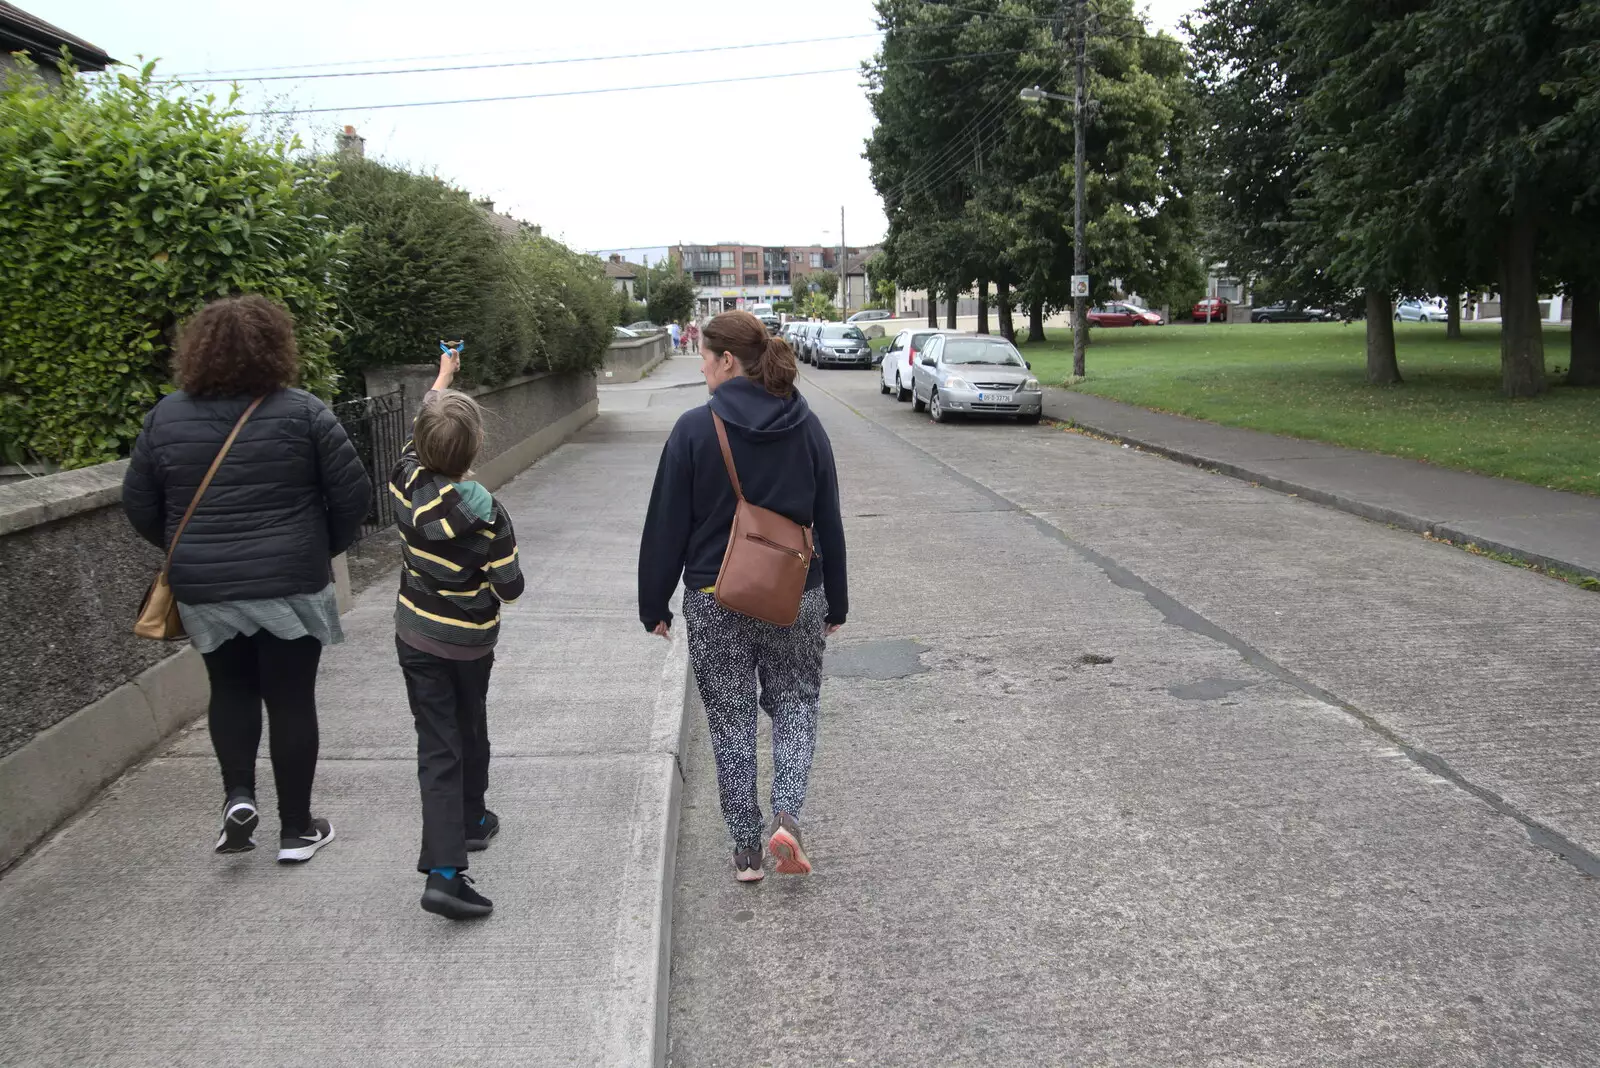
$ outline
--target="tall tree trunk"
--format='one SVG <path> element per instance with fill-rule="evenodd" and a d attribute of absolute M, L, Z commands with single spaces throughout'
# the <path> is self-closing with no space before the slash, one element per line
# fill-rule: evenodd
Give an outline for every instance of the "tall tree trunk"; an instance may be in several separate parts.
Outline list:
<path fill-rule="evenodd" d="M 999 326 L 1000 332 L 1008 341 L 1015 342 L 1015 333 L 1011 292 L 1008 276 L 1002 275 L 997 282 L 997 303 Z"/>
<path fill-rule="evenodd" d="M 1565 382 L 1568 386 L 1600 387 L 1600 282 L 1591 281 L 1572 285 L 1569 290 L 1569 296 L 1573 303 L 1571 337 L 1571 359 Z"/>
<path fill-rule="evenodd" d="M 1366 290 L 1366 380 L 1372 384 L 1397 384 L 1402 382 L 1396 356 L 1392 301 L 1387 291 L 1374 287 Z"/>
<path fill-rule="evenodd" d="M 938 326 L 937 306 L 938 302 L 938 292 L 936 287 L 930 286 L 927 291 L 927 324 L 931 329 Z"/>
<path fill-rule="evenodd" d="M 952 281 L 947 292 L 946 305 L 946 329 L 955 330 L 957 326 L 957 311 L 960 289 L 958 284 Z"/>
<path fill-rule="evenodd" d="M 1458 340 L 1462 338 L 1461 323 L 1461 302 L 1459 293 L 1452 293 L 1447 299 L 1447 326 L 1446 333 L 1447 339 Z"/>
<path fill-rule="evenodd" d="M 1544 392 L 1546 385 L 1544 351 L 1538 303 L 1537 278 L 1537 225 L 1531 213 L 1522 208 L 1516 212 L 1500 243 L 1501 333 L 1502 390 L 1509 397 L 1535 396 Z"/>
<path fill-rule="evenodd" d="M 980 335 L 989 335 L 988 295 L 989 283 L 987 278 L 980 277 L 977 281 L 978 304 L 977 309 L 977 322 L 976 333 Z"/>
<path fill-rule="evenodd" d="M 1030 301 L 1029 312 L 1029 330 L 1027 339 L 1029 343 L 1043 342 L 1045 338 L 1043 323 L 1043 297 L 1035 297 Z"/>

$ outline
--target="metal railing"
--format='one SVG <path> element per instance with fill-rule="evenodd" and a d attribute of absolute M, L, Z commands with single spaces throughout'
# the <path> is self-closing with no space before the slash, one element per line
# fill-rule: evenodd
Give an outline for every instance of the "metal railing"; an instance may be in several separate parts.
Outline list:
<path fill-rule="evenodd" d="M 409 436 L 405 406 L 405 392 L 403 388 L 375 397 L 363 397 L 335 404 L 332 409 L 355 447 L 372 482 L 373 495 L 361 532 L 362 538 L 395 525 L 394 499 L 387 487 L 389 475 Z"/>

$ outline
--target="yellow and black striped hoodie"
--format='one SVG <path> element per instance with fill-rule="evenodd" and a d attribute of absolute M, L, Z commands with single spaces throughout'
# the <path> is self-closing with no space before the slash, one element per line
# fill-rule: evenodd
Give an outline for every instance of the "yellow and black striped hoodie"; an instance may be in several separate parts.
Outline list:
<path fill-rule="evenodd" d="M 487 520 L 473 506 L 473 498 L 488 497 L 487 492 L 473 483 L 458 483 L 421 467 L 413 443 L 408 441 L 393 471 L 388 488 L 393 497 L 402 543 L 403 566 L 396 610 L 396 628 L 448 645 L 483 649 L 496 643 L 500 620 L 500 605 L 512 603 L 524 589 L 513 525 L 502 503 L 489 497 L 492 512 Z"/>

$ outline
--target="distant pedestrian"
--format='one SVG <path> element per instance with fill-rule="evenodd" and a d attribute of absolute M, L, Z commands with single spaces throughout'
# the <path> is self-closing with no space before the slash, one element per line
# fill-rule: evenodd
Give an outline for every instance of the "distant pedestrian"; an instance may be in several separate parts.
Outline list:
<path fill-rule="evenodd" d="M 404 502 L 397 511 L 403 565 L 395 615 L 397 652 L 417 733 L 423 832 L 418 871 L 427 875 L 421 908 L 452 919 L 478 918 L 492 912 L 492 902 L 474 889 L 466 873 L 469 852 L 484 850 L 499 830 L 499 818 L 486 807 L 490 752 L 485 705 L 503 604 L 514 602 L 524 587 L 510 514 L 469 474 L 484 437 L 481 408 L 468 395 L 449 389 L 460 360 L 453 348 L 441 356 L 439 373 L 416 418 L 414 433 L 393 470 L 388 491 Z"/>
<path fill-rule="evenodd" d="M 279 862 L 305 862 L 336 836 L 329 820 L 312 816 L 311 801 L 319 744 L 315 689 L 322 647 L 343 641 L 330 561 L 355 541 L 372 502 L 372 482 L 342 426 L 322 400 L 293 386 L 299 374 L 293 320 L 283 308 L 257 295 L 221 299 L 199 310 L 182 329 L 173 364 L 178 391 L 161 399 L 146 417 L 123 482 L 123 505 L 138 534 L 165 550 L 189 507 L 200 497 L 171 554 L 170 584 L 184 629 L 204 662 L 210 686 L 208 724 L 226 795 L 216 853 L 246 852 L 256 847 L 256 762 L 265 703 L 280 825 Z M 236 436 L 204 492 L 201 484 L 233 432 Z"/>
<path fill-rule="evenodd" d="M 686 327 L 686 350 L 694 354 L 699 354 L 700 328 L 697 321 L 691 320 Z"/>
<path fill-rule="evenodd" d="M 669 324 L 669 329 L 672 347 L 675 352 L 681 349 L 681 329 L 677 320 Z"/>
<path fill-rule="evenodd" d="M 712 392 L 709 403 L 680 417 L 663 450 L 643 532 L 639 564 L 640 619 L 648 632 L 670 639 L 669 599 L 682 577 L 689 656 L 708 716 L 722 811 L 733 841 L 735 878 L 748 883 L 763 878 L 763 816 L 757 796 L 757 718 L 763 709 L 772 720 L 773 748 L 772 822 L 764 837 L 780 873 L 807 874 L 812 868 L 802 846 L 799 826 L 819 724 L 819 700 L 825 639 L 845 623 L 848 607 L 845 546 L 834 457 L 827 434 L 794 385 L 797 369 L 792 348 L 747 311 L 716 315 L 702 330 L 702 371 Z M 813 531 L 820 552 L 812 557 L 797 620 L 785 628 L 734 611 L 721 605 L 715 591 L 739 497 L 728 467 L 732 466 L 745 500 Z"/>

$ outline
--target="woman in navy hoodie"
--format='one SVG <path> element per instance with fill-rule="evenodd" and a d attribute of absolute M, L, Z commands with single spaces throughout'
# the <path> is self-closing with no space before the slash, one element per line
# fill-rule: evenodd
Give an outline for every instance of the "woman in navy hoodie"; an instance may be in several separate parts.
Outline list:
<path fill-rule="evenodd" d="M 773 726 L 772 822 L 764 834 L 780 873 L 805 874 L 812 869 L 802 847 L 799 825 L 817 735 L 824 639 L 845 623 L 848 607 L 845 547 L 833 450 L 820 421 L 793 386 L 798 370 L 791 347 L 746 311 L 716 315 L 702 330 L 702 370 L 712 394 L 709 403 L 680 417 L 662 453 L 642 539 L 639 567 L 640 618 L 647 631 L 670 639 L 670 598 L 682 577 L 690 659 L 708 716 L 722 810 L 733 841 L 735 877 L 747 883 L 762 879 L 763 816 L 757 798 L 756 745 L 759 710 L 767 711 Z M 732 455 L 747 501 L 815 529 L 816 552 L 798 619 L 791 627 L 779 627 L 724 609 L 713 595 L 737 502 L 721 453 L 712 417 L 713 410 L 727 425 Z"/>

